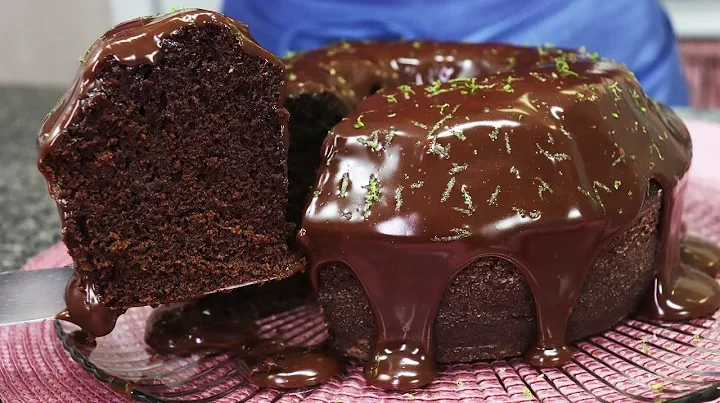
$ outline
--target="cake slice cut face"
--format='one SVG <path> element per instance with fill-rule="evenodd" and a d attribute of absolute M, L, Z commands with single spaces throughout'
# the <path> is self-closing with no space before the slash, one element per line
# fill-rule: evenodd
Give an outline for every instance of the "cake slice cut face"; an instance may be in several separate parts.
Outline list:
<path fill-rule="evenodd" d="M 256 44 L 243 25 L 220 14 L 201 10 L 185 10 L 160 17 L 132 20 L 109 31 L 92 46 L 82 61 L 77 80 L 45 122 L 38 140 L 39 168 L 47 179 L 49 191 L 57 203 L 62 219 L 62 237 L 75 263 L 76 274 L 67 290 L 69 312 L 60 315 L 99 336 L 112 330 L 113 316 L 132 306 L 163 304 L 199 296 L 217 289 L 290 276 L 303 266 L 303 259 L 289 250 L 287 243 L 295 228 L 284 219 L 287 194 L 287 111 L 282 107 L 283 63 Z"/>

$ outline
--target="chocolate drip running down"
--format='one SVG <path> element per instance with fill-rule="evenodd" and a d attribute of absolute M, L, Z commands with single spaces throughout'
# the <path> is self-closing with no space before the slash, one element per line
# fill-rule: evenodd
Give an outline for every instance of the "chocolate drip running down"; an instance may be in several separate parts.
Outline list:
<path fill-rule="evenodd" d="M 432 326 L 442 294 L 452 277 L 474 260 L 490 256 L 506 259 L 515 265 L 527 281 L 536 302 L 537 340 L 524 357 L 535 366 L 559 366 L 569 361 L 571 353 L 565 342 L 566 324 L 590 268 L 600 250 L 638 216 L 649 181 L 656 180 L 664 190 L 662 225 L 655 286 L 644 309 L 652 317 L 675 319 L 711 314 L 720 306 L 720 286 L 707 274 L 680 264 L 681 211 L 691 153 L 690 136 L 675 114 L 647 98 L 636 80 L 623 66 L 583 54 L 558 50 L 478 46 L 477 52 L 492 55 L 486 59 L 464 60 L 458 53 L 435 60 L 451 60 L 467 69 L 430 83 L 387 87 L 401 77 L 399 60 L 381 61 L 391 67 L 368 69 L 357 80 L 339 73 L 301 78 L 297 63 L 298 80 L 317 85 L 321 78 L 330 82 L 337 93 L 350 105 L 373 88 L 387 89 L 364 99 L 350 117 L 335 127 L 325 141 L 315 192 L 306 210 L 298 241 L 311 262 L 311 275 L 316 288 L 318 273 L 327 263 L 340 262 L 349 266 L 363 285 L 375 318 L 377 333 L 372 360 L 365 367 L 368 382 L 387 389 L 409 389 L 427 384 L 435 375 Z M 344 54 L 361 62 L 373 46 L 344 44 Z M 475 74 L 494 72 L 486 78 L 465 78 L 465 71 Z M 428 68 L 427 64 L 404 61 L 408 64 Z M 421 81 L 428 71 L 416 74 Z"/>
<path fill-rule="evenodd" d="M 65 292 L 65 300 L 67 308 L 56 315 L 56 319 L 68 321 L 77 324 L 90 338 L 104 336 L 110 333 L 114 328 L 116 324 L 117 318 L 126 311 L 122 309 L 112 309 L 105 306 L 100 299 L 92 283 L 75 272 L 68 281 Z"/>
<path fill-rule="evenodd" d="M 215 12 L 193 9 L 189 9 L 157 17 L 143 17 L 120 24 L 101 37 L 89 48 L 75 81 L 52 112 L 46 118 L 38 138 L 38 166 L 48 182 L 48 188 L 59 208 L 64 234 L 65 230 L 65 201 L 59 196 L 61 192 L 51 170 L 43 163 L 58 137 L 70 130 L 87 99 L 102 90 L 103 83 L 97 78 L 97 72 L 108 59 L 112 59 L 125 66 L 156 65 L 162 59 L 164 42 L 174 33 L 185 27 L 201 27 L 207 24 L 214 24 L 229 29 L 238 40 L 244 52 L 262 58 L 279 67 L 284 66 L 281 61 L 258 45 L 249 33 L 246 25 Z M 75 260 L 77 275 L 71 279 L 66 290 L 67 308 L 56 317 L 75 323 L 94 336 L 103 336 L 111 331 L 117 318 L 124 310 L 106 308 L 103 304 L 103 296 L 98 294 L 89 270 L 84 267 L 94 263 Z M 283 124 L 285 150 L 288 146 L 287 124 Z M 281 108 L 285 95 L 281 92 L 277 108 Z"/>
<path fill-rule="evenodd" d="M 145 341 L 152 350 L 159 353 L 183 356 L 202 351 L 227 351 L 247 365 L 241 371 L 248 375 L 250 382 L 262 387 L 279 388 L 301 388 L 319 384 L 336 375 L 339 369 L 338 363 L 322 346 L 311 348 L 289 346 L 272 338 L 266 338 L 256 323 L 258 319 L 312 303 L 308 297 L 312 289 L 303 274 L 292 279 L 239 289 L 225 294 L 215 294 L 195 300 L 156 309 L 149 318 L 146 326 Z M 715 276 L 720 262 L 720 248 L 694 237 L 685 237 L 681 247 L 682 263 L 704 271 L 709 275 Z M 82 346 L 88 342 L 79 339 L 75 344 Z M 423 373 L 431 379 L 433 373 Z"/>

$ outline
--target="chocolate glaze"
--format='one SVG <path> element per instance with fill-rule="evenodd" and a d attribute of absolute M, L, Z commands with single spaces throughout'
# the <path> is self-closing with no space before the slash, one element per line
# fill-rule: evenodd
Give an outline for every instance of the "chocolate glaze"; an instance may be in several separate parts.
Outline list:
<path fill-rule="evenodd" d="M 277 389 L 281 388 L 286 389 L 303 388 L 317 385 L 325 382 L 339 373 L 339 364 L 334 358 L 317 350 L 287 346 L 280 343 L 263 343 L 251 349 L 246 356 L 253 364 L 250 369 L 249 379 L 251 383 L 261 387 Z"/>
<path fill-rule="evenodd" d="M 263 338 L 262 331 L 256 323 L 257 319 L 312 302 L 308 299 L 309 285 L 305 283 L 305 277 L 301 275 L 288 280 L 270 283 L 261 287 L 254 286 L 236 290 L 229 293 L 206 296 L 201 299 L 157 308 L 148 320 L 145 337 L 146 342 L 155 352 L 182 356 L 205 350 L 224 350 L 236 355 L 237 360 L 246 364 L 241 371 L 257 386 L 271 388 L 297 388 L 317 385 L 329 379 L 339 372 L 339 364 L 324 347 L 306 348 L 285 345 L 277 340 Z M 426 369 L 435 365 L 408 344 L 395 346 L 390 343 L 386 347 L 393 351 L 409 351 L 409 355 L 416 355 L 416 362 L 399 363 L 399 356 L 383 355 L 368 368 L 369 376 L 386 380 L 387 374 L 400 368 L 404 371 L 415 371 L 414 375 L 405 377 L 408 385 L 421 385 L 432 381 L 433 372 Z M 717 246 L 693 237 L 686 237 L 681 247 L 683 264 L 698 267 L 716 266 L 720 261 L 720 251 Z M 81 348 L 92 349 L 95 342 L 84 340 L 84 334 L 73 334 L 76 338 L 75 344 Z"/>
<path fill-rule="evenodd" d="M 345 103 L 349 110 L 354 110 L 363 98 L 382 88 L 396 87 L 401 85 L 431 83 L 436 80 L 445 81 L 452 78 L 463 77 L 478 77 L 512 70 L 519 62 L 515 49 L 502 45 L 490 44 L 482 45 L 466 43 L 450 43 L 423 41 L 365 42 L 340 42 L 328 47 L 304 53 L 298 53 L 285 58 L 286 67 L 287 95 L 293 97 L 327 91 L 332 93 Z"/>
<path fill-rule="evenodd" d="M 75 272 L 68 281 L 65 292 L 65 299 L 67 308 L 56 315 L 56 319 L 68 321 L 80 326 L 82 330 L 88 334 L 85 338 L 100 337 L 109 334 L 114 328 L 118 317 L 123 314 L 125 310 L 107 308 L 102 302 L 91 281 L 76 272 Z"/>
<path fill-rule="evenodd" d="M 720 287 L 712 278 L 691 267 L 680 265 L 681 210 L 691 152 L 690 135 L 673 112 L 647 98 L 634 76 L 621 65 L 580 52 L 496 45 L 386 44 L 343 44 L 290 59 L 290 96 L 316 91 L 331 92 L 356 111 L 332 130 L 321 151 L 327 162 L 321 165 L 313 198 L 309 201 L 297 239 L 309 259 L 312 278 L 316 287 L 318 271 L 330 261 L 349 265 L 363 285 L 374 314 L 377 331 L 373 358 L 366 364 L 365 375 L 370 383 L 388 389 L 408 389 L 428 383 L 435 375 L 432 327 L 441 296 L 452 277 L 474 260 L 491 255 L 509 260 L 524 275 L 536 301 L 537 339 L 524 356 L 534 366 L 559 366 L 569 361 L 571 353 L 565 342 L 565 325 L 597 253 L 638 216 L 650 179 L 658 182 L 664 190 L 663 211 L 657 281 L 643 312 L 668 319 L 708 314 L 720 307 Z M 361 99 L 378 88 L 386 88 L 373 96 Z M 413 81 L 417 84 L 392 87 Z"/>
<path fill-rule="evenodd" d="M 339 372 L 339 364 L 332 356 L 324 352 L 324 346 L 311 348 L 291 346 L 262 334 L 255 321 L 274 312 L 308 303 L 310 287 L 303 276 L 297 276 L 292 279 L 259 287 L 255 286 L 237 290 L 226 294 L 216 294 L 196 300 L 156 309 L 148 320 L 145 338 L 147 344 L 155 351 L 166 354 L 187 355 L 200 350 L 227 350 L 234 355 L 237 363 L 245 364 L 239 371 L 247 375 L 250 381 L 257 386 L 271 388 L 298 388 L 316 385 L 329 379 Z"/>
<path fill-rule="evenodd" d="M 163 56 L 163 43 L 179 30 L 188 27 L 200 27 L 210 24 L 219 25 L 233 32 L 246 53 L 262 58 L 279 67 L 283 66 L 282 62 L 269 52 L 259 46 L 249 33 L 247 26 L 216 12 L 196 9 L 187 9 L 181 11 L 154 17 L 143 17 L 125 22 L 108 31 L 91 46 L 83 60 L 74 83 L 68 90 L 55 108 L 46 118 L 37 140 L 39 157 L 37 166 L 48 182 L 48 190 L 57 203 L 62 221 L 65 214 L 63 209 L 64 201 L 57 196 L 56 182 L 50 170 L 45 168 L 44 159 L 50 152 L 56 140 L 70 131 L 87 99 L 102 91 L 103 83 L 97 76 L 97 70 L 110 58 L 125 66 L 156 65 Z M 122 311 L 107 309 L 102 305 L 102 296 L 96 292 L 89 270 L 82 267 L 83 262 L 76 262 L 76 270 L 79 274 L 68 285 L 66 293 L 67 309 L 59 314 L 56 318 L 70 321 L 77 324 L 95 336 L 103 336 L 111 331 L 118 316 Z M 288 145 L 287 120 L 282 123 L 284 134 L 283 139 L 287 150 Z M 282 101 L 286 96 L 281 92 L 278 102 L 278 108 L 282 108 Z"/>

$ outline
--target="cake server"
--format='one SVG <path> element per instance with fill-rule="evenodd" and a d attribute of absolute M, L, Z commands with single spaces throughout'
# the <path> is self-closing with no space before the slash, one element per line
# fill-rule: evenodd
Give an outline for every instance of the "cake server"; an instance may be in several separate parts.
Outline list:
<path fill-rule="evenodd" d="M 66 285 L 73 272 L 73 266 L 65 266 L 65 267 L 26 271 L 20 271 L 0 272 L 0 326 L 40 321 L 54 318 L 56 314 L 60 312 L 66 308 L 64 297 Z M 208 292 L 204 295 L 231 290 L 255 284 L 258 281 L 253 281 L 222 288 Z"/>
<path fill-rule="evenodd" d="M 0 326 L 21 323 L 25 323 L 51 319 L 59 312 L 65 308 L 64 293 L 67 282 L 73 271 L 72 265 L 66 267 L 40 270 L 24 271 L 0 272 Z"/>

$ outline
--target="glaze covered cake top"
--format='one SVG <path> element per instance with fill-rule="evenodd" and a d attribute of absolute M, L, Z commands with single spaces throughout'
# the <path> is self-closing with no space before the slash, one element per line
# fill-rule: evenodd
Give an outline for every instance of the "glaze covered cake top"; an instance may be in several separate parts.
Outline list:
<path fill-rule="evenodd" d="M 650 178 L 671 185 L 688 170 L 691 152 L 690 137 L 671 112 L 648 99 L 633 76 L 622 66 L 614 62 L 585 60 L 568 63 L 559 57 L 553 62 L 481 78 L 457 78 L 425 85 L 405 85 L 384 90 L 364 100 L 350 117 L 332 129 L 322 151 L 326 161 L 318 177 L 318 185 L 305 216 L 304 229 L 309 232 L 314 223 L 321 222 L 325 232 L 328 223 L 337 223 L 344 233 L 384 235 L 433 242 L 466 239 L 475 244 L 482 239 L 493 243 L 487 247 L 500 246 L 502 237 L 519 231 L 608 220 L 603 232 L 613 232 L 630 222 L 638 212 Z"/>

